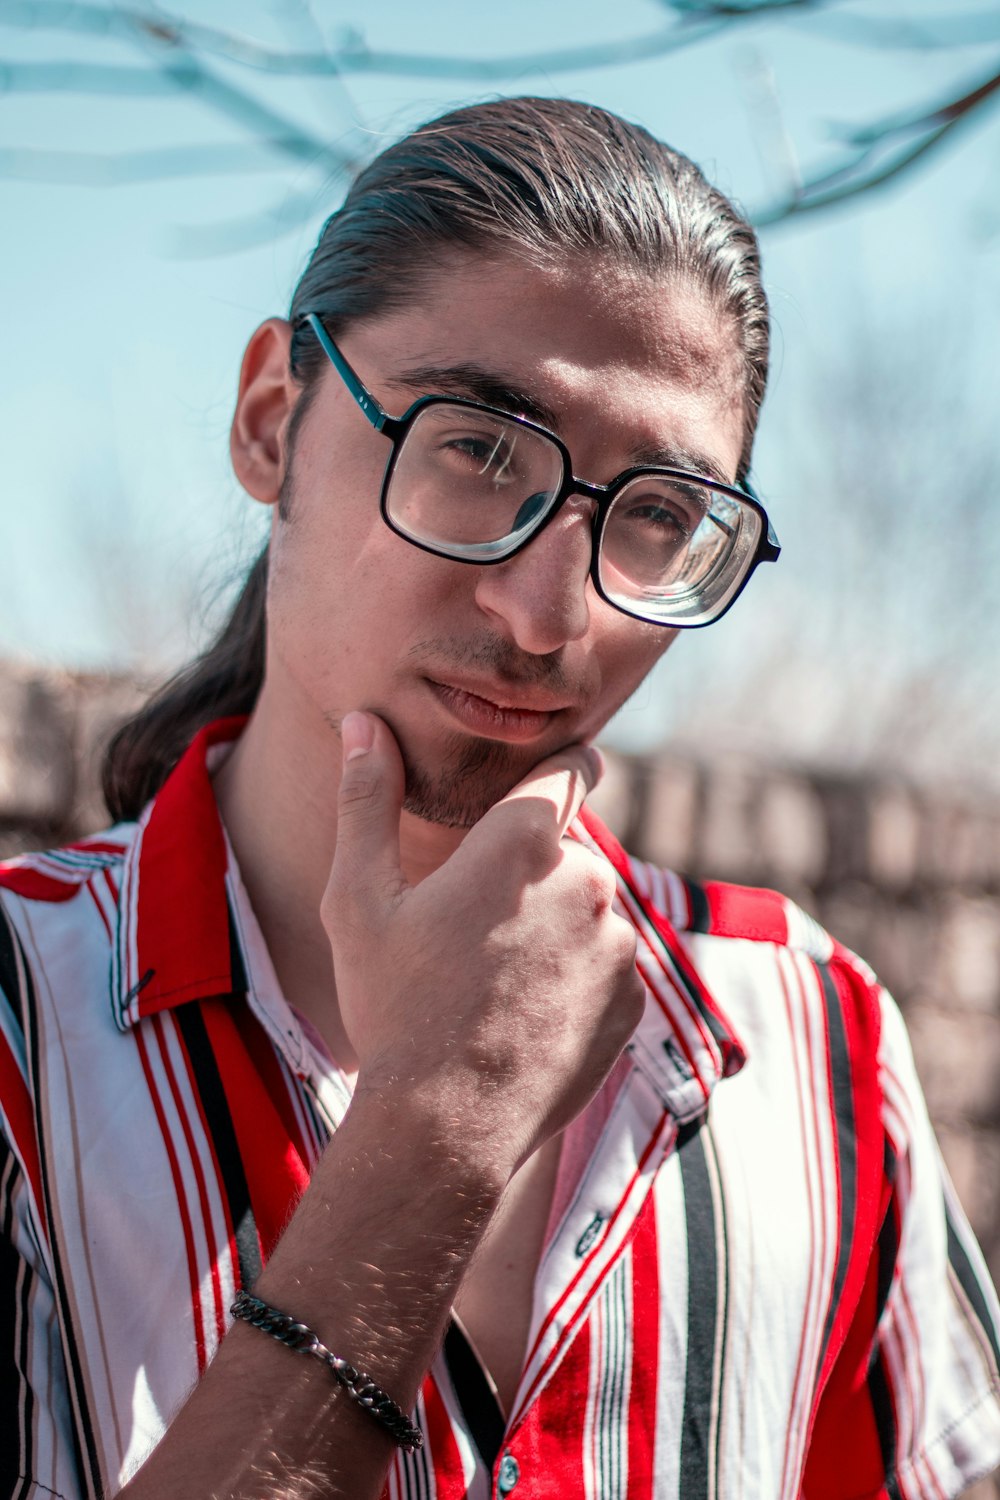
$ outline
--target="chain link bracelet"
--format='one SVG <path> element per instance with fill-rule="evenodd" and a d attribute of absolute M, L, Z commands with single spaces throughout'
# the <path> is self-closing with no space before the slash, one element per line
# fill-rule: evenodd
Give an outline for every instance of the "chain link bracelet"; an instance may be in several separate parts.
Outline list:
<path fill-rule="evenodd" d="M 350 1398 L 367 1411 L 389 1432 L 399 1446 L 410 1452 L 422 1447 L 424 1436 L 386 1392 L 367 1376 L 325 1346 L 314 1331 L 259 1299 L 242 1290 L 237 1293 L 230 1310 L 233 1316 L 260 1329 L 295 1352 L 312 1355 L 326 1365 Z"/>

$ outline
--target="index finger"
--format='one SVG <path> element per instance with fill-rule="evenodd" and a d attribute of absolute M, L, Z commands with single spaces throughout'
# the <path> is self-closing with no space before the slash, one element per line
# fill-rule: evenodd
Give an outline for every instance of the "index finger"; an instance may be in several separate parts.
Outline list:
<path fill-rule="evenodd" d="M 603 774 L 604 762 L 602 755 L 595 747 L 578 743 L 564 748 L 539 763 L 486 814 L 481 823 L 495 818 L 505 808 L 515 808 L 529 800 L 537 807 L 539 801 L 550 806 L 554 819 L 553 837 L 560 839 L 580 810 L 586 797 L 595 787 Z"/>

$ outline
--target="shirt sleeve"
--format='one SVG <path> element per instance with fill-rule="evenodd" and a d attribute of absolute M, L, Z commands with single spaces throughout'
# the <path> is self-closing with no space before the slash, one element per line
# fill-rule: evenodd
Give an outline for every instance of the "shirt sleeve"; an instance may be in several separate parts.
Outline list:
<path fill-rule="evenodd" d="M 1000 1464 L 1000 1307 L 978 1246 L 955 1195 L 930 1124 L 903 1022 L 893 1000 L 883 994 L 879 1065 L 884 1124 L 886 1205 L 858 1314 L 875 1333 L 868 1340 L 849 1339 L 850 1365 L 834 1372 L 818 1407 L 802 1493 L 809 1500 L 951 1500 Z M 861 1488 L 856 1481 L 863 1468 L 867 1476 L 879 1472 L 880 1479 Z M 833 1473 L 829 1455 L 839 1452 L 845 1460 Z"/>

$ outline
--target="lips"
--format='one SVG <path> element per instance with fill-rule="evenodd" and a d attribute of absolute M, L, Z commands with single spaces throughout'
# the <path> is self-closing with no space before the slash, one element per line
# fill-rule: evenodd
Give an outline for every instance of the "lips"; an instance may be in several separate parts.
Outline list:
<path fill-rule="evenodd" d="M 529 690 L 515 694 L 506 688 L 476 684 L 476 688 L 466 685 L 446 683 L 427 678 L 429 687 L 446 711 L 465 728 L 481 736 L 513 742 L 528 741 L 542 734 L 559 711 L 568 706 L 557 702 L 543 694 Z"/>

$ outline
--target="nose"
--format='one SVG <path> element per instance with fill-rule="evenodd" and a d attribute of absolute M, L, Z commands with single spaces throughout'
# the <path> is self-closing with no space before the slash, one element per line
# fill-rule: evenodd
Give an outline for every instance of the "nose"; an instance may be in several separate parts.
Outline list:
<path fill-rule="evenodd" d="M 565 503 L 556 517 L 516 556 L 501 564 L 480 568 L 476 586 L 476 603 L 513 643 L 525 651 L 540 655 L 552 652 L 587 633 L 594 594 L 589 578 L 593 543 L 593 504 L 576 496 Z"/>

